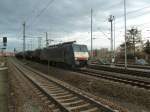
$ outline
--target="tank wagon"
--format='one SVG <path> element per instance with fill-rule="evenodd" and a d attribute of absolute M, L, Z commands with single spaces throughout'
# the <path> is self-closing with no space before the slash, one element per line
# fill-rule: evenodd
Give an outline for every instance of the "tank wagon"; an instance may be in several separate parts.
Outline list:
<path fill-rule="evenodd" d="M 25 54 L 25 58 L 30 60 L 31 58 L 32 60 L 32 55 L 33 51 L 26 51 Z"/>
<path fill-rule="evenodd" d="M 32 56 L 32 60 L 35 61 L 40 62 L 41 49 L 35 49 L 37 50 L 33 51 Z"/>
<path fill-rule="evenodd" d="M 26 57 L 30 57 L 33 59 L 31 60 L 37 61 L 48 62 L 48 60 L 50 64 L 54 64 L 61 63 L 66 64 L 72 67 L 82 66 L 82 67 L 87 65 L 87 62 L 89 58 L 89 55 L 88 50 L 86 45 L 83 45 L 75 44 L 74 40 L 73 42 L 67 42 L 56 45 L 50 46 L 46 48 L 40 49 L 42 50 L 38 49 L 36 50 L 31 53 L 27 53 Z M 23 53 L 18 53 L 21 54 Z M 27 50 L 26 52 L 28 52 Z M 29 54 L 30 56 L 28 56 Z"/>
<path fill-rule="evenodd" d="M 18 53 L 14 55 L 19 59 L 23 58 L 23 53 L 22 52 L 18 52 Z"/>

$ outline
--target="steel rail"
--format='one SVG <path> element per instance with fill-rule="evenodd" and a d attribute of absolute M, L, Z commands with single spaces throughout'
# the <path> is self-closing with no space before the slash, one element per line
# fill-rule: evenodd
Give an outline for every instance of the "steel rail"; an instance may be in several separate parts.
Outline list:
<path fill-rule="evenodd" d="M 97 112 L 101 111 L 108 112 L 117 112 L 118 110 L 113 109 L 108 106 L 101 103 L 83 94 L 82 92 L 71 89 L 66 86 L 64 85 L 66 84 L 62 84 L 62 82 L 55 80 L 53 79 L 55 78 L 51 78 L 35 70 L 24 65 L 23 65 L 13 62 L 13 63 L 20 72 L 28 79 L 41 91 L 49 98 L 55 102 L 55 104 L 57 104 L 63 112 L 78 111 L 80 110 L 84 112 L 93 112 L 97 111 Z M 75 101 L 75 99 L 72 101 L 73 98 L 77 98 Z M 68 99 L 68 102 L 66 103 L 65 101 Z M 50 86 L 50 88 L 48 90 L 47 86 L 48 87 Z M 62 99 L 65 98 L 67 98 L 67 99 Z M 42 83 L 39 82 L 41 81 Z M 50 91 L 52 92 L 47 92 Z M 66 97 L 71 97 L 69 98 Z M 51 86 L 49 85 L 53 85 Z"/>
<path fill-rule="evenodd" d="M 118 73 L 114 73 L 106 71 L 100 71 L 100 70 L 96 72 L 97 71 L 92 71 L 89 69 L 77 69 L 74 71 L 88 75 L 97 77 L 109 80 L 116 82 L 118 82 L 128 84 L 134 86 L 135 86 L 149 90 L 150 90 L 150 82 L 142 80 L 132 78 L 119 76 L 113 75 Z"/>

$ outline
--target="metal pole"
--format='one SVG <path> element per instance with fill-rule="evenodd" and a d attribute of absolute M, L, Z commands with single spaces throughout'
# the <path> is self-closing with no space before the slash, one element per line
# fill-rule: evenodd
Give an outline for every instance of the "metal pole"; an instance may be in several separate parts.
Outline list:
<path fill-rule="evenodd" d="M 41 37 L 38 37 L 38 49 L 41 49 Z"/>
<path fill-rule="evenodd" d="M 25 52 L 26 48 L 25 37 L 25 21 L 23 24 L 23 56 L 25 59 Z"/>
<path fill-rule="evenodd" d="M 111 24 L 111 63 L 112 65 L 114 61 L 113 58 L 114 57 L 113 54 L 114 56 L 113 49 L 113 24 L 114 16 L 110 15 L 109 19 L 108 20 Z"/>
<path fill-rule="evenodd" d="M 31 51 L 34 47 L 34 44 L 33 46 L 34 42 L 32 38 L 31 41 Z"/>
<path fill-rule="evenodd" d="M 91 7 L 91 58 L 93 58 L 93 43 L 92 32 L 93 28 L 92 30 L 93 25 L 92 27 L 93 22 L 92 24 L 93 20 L 92 21 L 93 17 L 92 19 L 93 13 L 93 9 Z"/>
<path fill-rule="evenodd" d="M 127 48 L 126 41 L 127 43 L 126 32 L 126 0 L 124 0 L 124 29 L 125 27 L 124 31 L 125 35 L 124 33 L 125 37 L 125 69 L 127 69 Z"/>
<path fill-rule="evenodd" d="M 116 37 L 115 33 L 116 35 L 115 30 L 115 23 L 116 25 L 115 20 L 115 16 L 114 19 L 114 63 L 115 61 L 115 57 L 116 53 L 115 49 L 116 51 L 115 46 L 115 42 L 116 38 L 115 35 Z"/>
<path fill-rule="evenodd" d="M 48 73 L 47 73 L 49 76 L 49 58 L 48 61 Z"/>
<path fill-rule="evenodd" d="M 135 37 L 133 33 L 133 42 L 134 52 L 134 56 L 133 54 L 135 60 Z"/>
<path fill-rule="evenodd" d="M 111 20 L 111 61 L 113 64 L 113 26 L 112 21 L 114 20 Z"/>
<path fill-rule="evenodd" d="M 48 41 L 48 33 L 46 31 L 46 46 L 47 48 L 49 44 Z"/>

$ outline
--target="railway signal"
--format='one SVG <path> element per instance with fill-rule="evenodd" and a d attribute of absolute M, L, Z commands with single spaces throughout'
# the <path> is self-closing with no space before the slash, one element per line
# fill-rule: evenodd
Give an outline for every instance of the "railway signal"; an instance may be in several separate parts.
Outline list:
<path fill-rule="evenodd" d="M 7 37 L 3 37 L 3 46 L 7 46 Z"/>

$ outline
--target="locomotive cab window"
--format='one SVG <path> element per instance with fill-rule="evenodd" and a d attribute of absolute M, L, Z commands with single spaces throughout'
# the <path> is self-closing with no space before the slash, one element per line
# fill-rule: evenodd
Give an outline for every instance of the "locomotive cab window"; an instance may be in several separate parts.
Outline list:
<path fill-rule="evenodd" d="M 88 51 L 86 46 L 84 45 L 73 45 L 73 48 L 74 52 L 87 52 Z"/>

